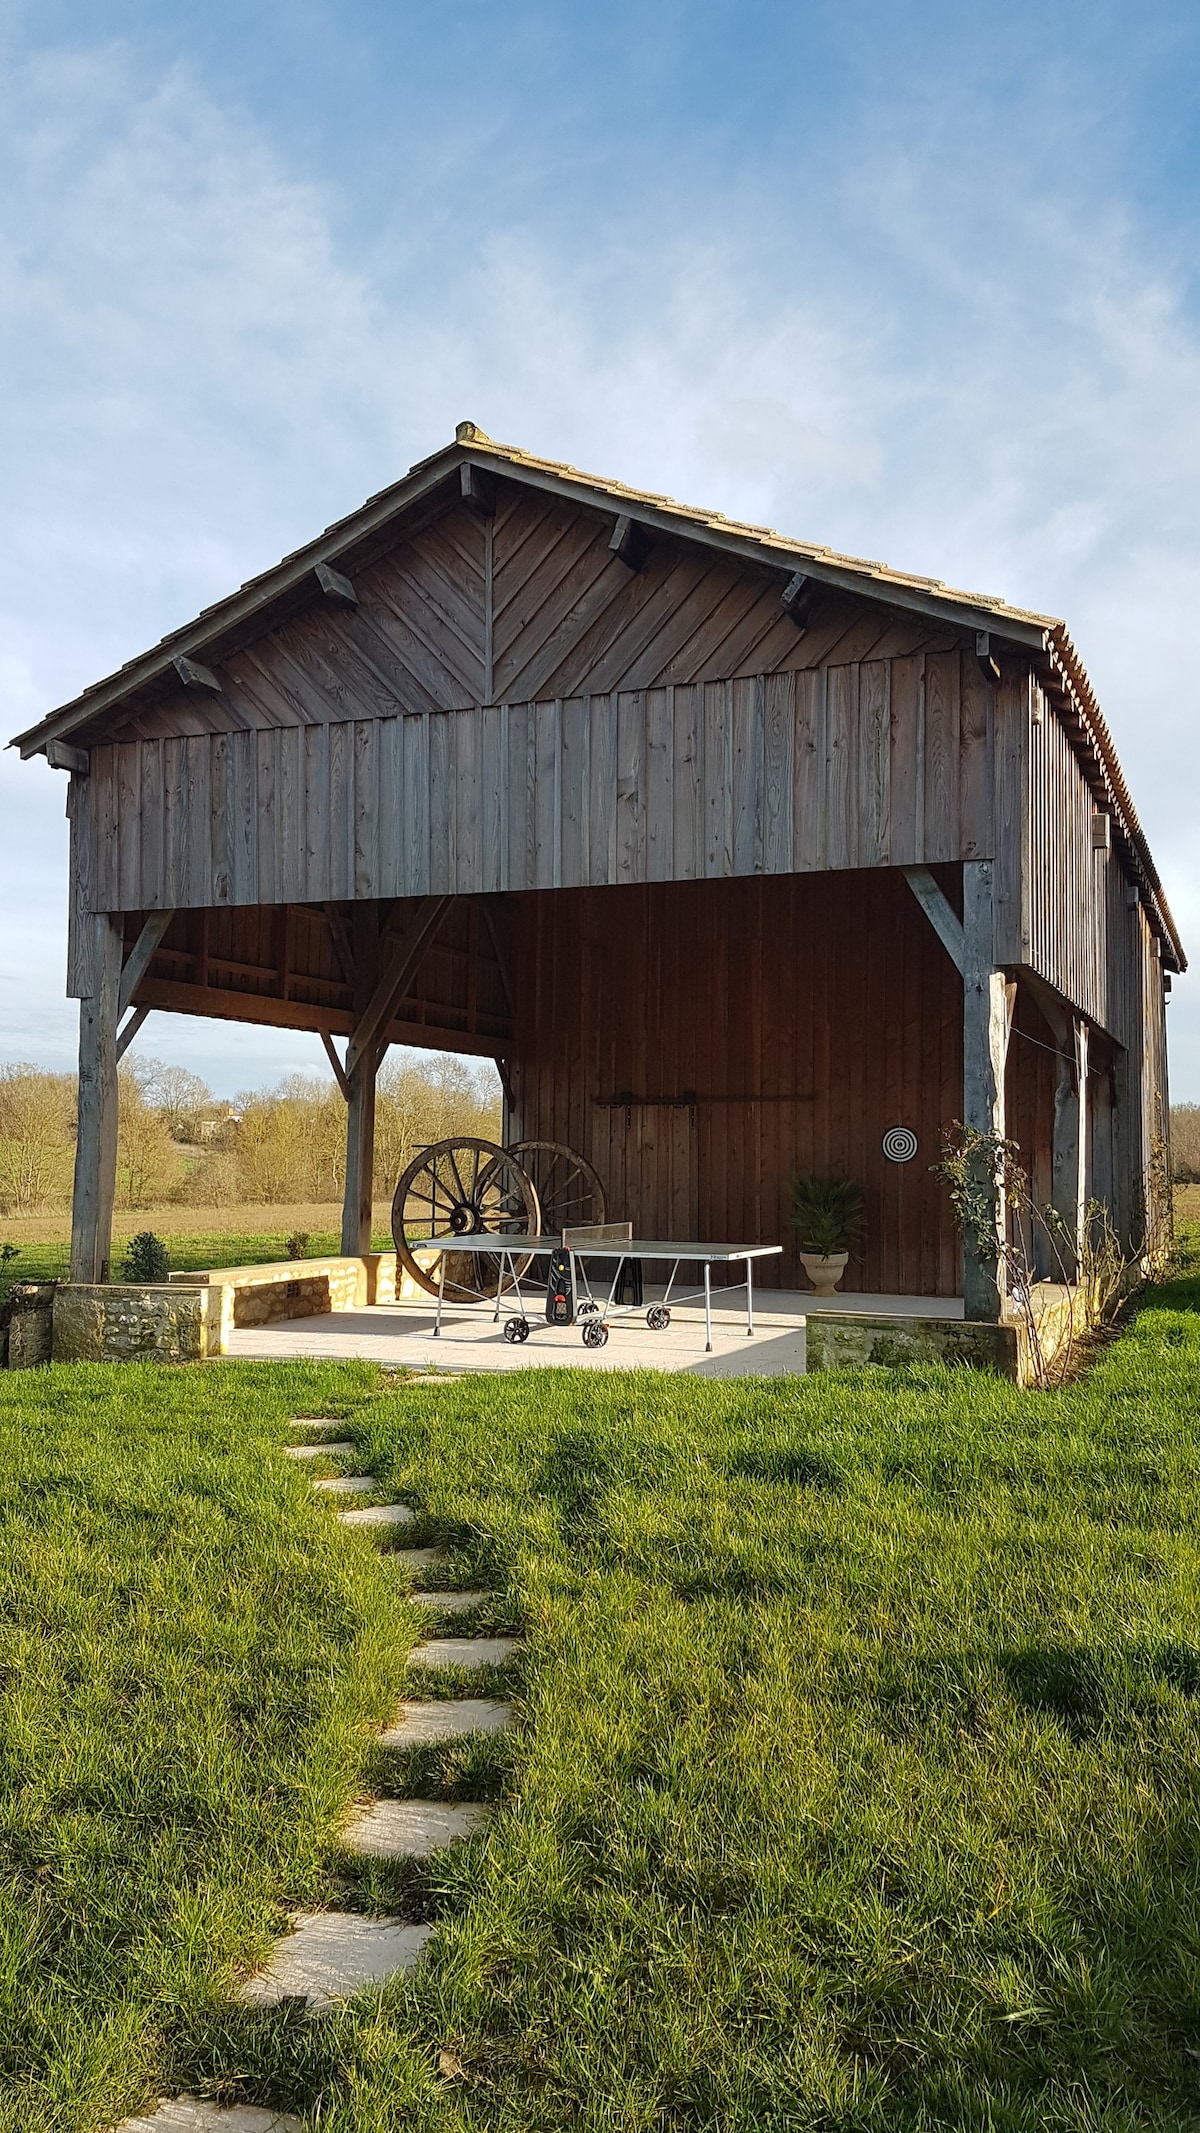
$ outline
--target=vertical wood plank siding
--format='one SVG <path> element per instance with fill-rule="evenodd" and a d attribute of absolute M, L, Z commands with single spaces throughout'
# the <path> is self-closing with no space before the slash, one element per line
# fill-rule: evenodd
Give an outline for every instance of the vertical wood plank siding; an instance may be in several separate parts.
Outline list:
<path fill-rule="evenodd" d="M 955 652 L 493 706 L 103 743 L 92 750 L 93 909 L 125 910 L 584 886 L 947 861 L 979 855 L 988 841 L 991 731 L 972 665 Z"/>
<path fill-rule="evenodd" d="M 894 1293 L 954 1294 L 958 1283 L 958 1249 L 941 1188 L 931 1174 L 943 1129 L 961 1110 L 961 986 L 957 973 L 905 885 L 895 873 L 861 873 L 661 884 L 521 898 L 515 920 L 518 991 L 523 1007 L 508 1068 L 514 1087 L 513 1134 L 560 1139 L 590 1154 L 618 1211 L 644 1233 L 765 1238 L 784 1242 L 785 1258 L 770 1277 L 786 1286 L 803 1285 L 788 1217 L 790 1181 L 798 1171 L 843 1172 L 862 1180 L 867 1196 L 866 1239 L 849 1268 L 847 1287 Z M 911 1125 L 921 1145 L 914 1161 L 897 1166 L 882 1156 L 881 1136 L 891 1125 Z"/>
<path fill-rule="evenodd" d="M 1028 964 L 1084 1015 L 1132 1049 L 1141 1049 L 1144 1029 L 1144 963 L 1149 941 L 1143 909 L 1126 901 L 1127 876 L 1116 851 L 1093 850 L 1095 802 L 1065 728 L 1034 679 L 1029 688 L 1028 735 L 1028 822 L 1023 843 L 1026 853 L 1024 941 L 1008 940 L 1005 959 Z M 1007 822 L 1000 825 L 1007 842 Z"/>

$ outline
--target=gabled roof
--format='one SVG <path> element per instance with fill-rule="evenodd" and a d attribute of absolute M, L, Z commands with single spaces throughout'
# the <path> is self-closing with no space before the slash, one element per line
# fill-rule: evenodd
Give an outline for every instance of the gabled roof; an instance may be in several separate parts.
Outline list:
<path fill-rule="evenodd" d="M 403 531 L 415 530 L 462 465 L 472 464 L 591 508 L 607 507 L 643 523 L 791 575 L 800 569 L 815 581 L 1021 646 L 1034 656 L 1066 722 L 1096 797 L 1111 815 L 1145 895 L 1152 919 L 1177 968 L 1186 968 L 1182 947 L 1103 715 L 1081 660 L 1061 619 L 1013 607 L 995 595 L 975 593 L 805 541 L 587 473 L 495 441 L 471 422 L 461 422 L 453 443 L 413 466 L 406 475 L 347 516 L 132 661 L 14 738 L 11 744 L 27 758 L 168 678 L 176 658 L 217 659 L 263 632 L 306 598 L 316 565 L 348 566 L 385 547 Z"/>

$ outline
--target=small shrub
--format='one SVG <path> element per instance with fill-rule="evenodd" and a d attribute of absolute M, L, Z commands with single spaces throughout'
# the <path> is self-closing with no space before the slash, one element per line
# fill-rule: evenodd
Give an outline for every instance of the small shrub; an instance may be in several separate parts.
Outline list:
<path fill-rule="evenodd" d="M 7 1293 L 11 1280 L 9 1269 L 12 1263 L 20 1256 L 19 1247 L 9 1242 L 0 1243 L 0 1302 Z"/>
<path fill-rule="evenodd" d="M 311 1233 L 298 1231 L 288 1236 L 285 1240 L 285 1256 L 291 1260 L 301 1259 L 307 1256 Z"/>
<path fill-rule="evenodd" d="M 853 1248 L 862 1232 L 864 1196 L 861 1187 L 853 1180 L 843 1177 L 821 1177 L 809 1175 L 795 1179 L 792 1188 L 792 1224 L 799 1233 L 799 1244 L 802 1251 L 826 1257 Z"/>
<path fill-rule="evenodd" d="M 150 1284 L 166 1282 L 169 1271 L 169 1254 L 162 1240 L 153 1232 L 145 1231 L 137 1234 L 130 1240 L 122 1260 L 122 1277 L 127 1283 Z"/>

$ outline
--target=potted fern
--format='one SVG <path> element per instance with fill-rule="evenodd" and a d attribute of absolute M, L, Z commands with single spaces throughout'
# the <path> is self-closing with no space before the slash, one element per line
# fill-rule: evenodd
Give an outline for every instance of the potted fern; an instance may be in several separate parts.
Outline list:
<path fill-rule="evenodd" d="M 806 1176 L 793 1180 L 791 1225 L 798 1231 L 799 1253 L 804 1270 L 818 1296 L 834 1296 L 844 1273 L 850 1250 L 862 1232 L 863 1194 L 861 1187 L 850 1178 Z"/>

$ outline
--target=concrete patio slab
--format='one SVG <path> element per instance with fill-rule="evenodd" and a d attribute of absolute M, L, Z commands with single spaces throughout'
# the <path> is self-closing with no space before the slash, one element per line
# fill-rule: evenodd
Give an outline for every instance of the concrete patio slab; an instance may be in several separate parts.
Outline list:
<path fill-rule="evenodd" d="M 337 1513 L 338 1520 L 346 1525 L 390 1528 L 415 1522 L 415 1514 L 410 1507 L 402 1504 L 384 1504 L 363 1507 Z"/>
<path fill-rule="evenodd" d="M 473 1699 L 428 1702 L 407 1701 L 401 1705 L 398 1719 L 379 1736 L 382 1747 L 398 1749 L 422 1747 L 465 1738 L 473 1734 L 497 1734 L 510 1730 L 512 1723 L 512 1705 L 505 1700 Z"/>
<path fill-rule="evenodd" d="M 284 1455 L 290 1458 L 300 1460 L 315 1459 L 321 1457 L 347 1457 L 353 1455 L 357 1448 L 354 1442 L 347 1440 L 317 1442 L 284 1447 Z"/>
<path fill-rule="evenodd" d="M 341 1836 L 344 1848 L 357 1856 L 424 1859 L 444 1846 L 463 1840 L 485 1826 L 492 1812 L 488 1806 L 412 1800 L 382 1799 L 358 1811 Z"/>
<path fill-rule="evenodd" d="M 345 1495 L 369 1493 L 379 1487 L 378 1478 L 368 1475 L 352 1475 L 346 1476 L 315 1478 L 313 1484 L 315 1489 L 331 1495 Z"/>
<path fill-rule="evenodd" d="M 445 1592 L 415 1590 L 408 1595 L 411 1604 L 453 1615 L 469 1613 L 495 1595 L 484 1590 Z"/>
<path fill-rule="evenodd" d="M 530 1298 L 531 1337 L 523 1344 L 507 1342 L 488 1308 L 454 1308 L 435 1338 L 433 1304 L 424 1299 L 234 1330 L 229 1339 L 229 1355 L 259 1359 L 360 1357 L 415 1371 L 411 1384 L 449 1383 L 465 1373 L 553 1368 L 592 1369 L 648 1368 L 706 1376 L 795 1375 L 804 1372 L 807 1317 L 824 1310 L 879 1316 L 962 1318 L 961 1298 L 840 1294 L 825 1300 L 807 1292 L 771 1290 L 755 1293 L 755 1334 L 747 1337 L 743 1294 L 717 1289 L 713 1305 L 713 1353 L 705 1353 L 703 1305 L 672 1302 L 670 1328 L 657 1334 L 648 1330 L 644 1313 L 613 1317 L 608 1344 L 596 1350 L 582 1347 L 580 1329 L 547 1327 Z M 661 1298 L 661 1288 L 647 1284 L 646 1307 Z"/>
<path fill-rule="evenodd" d="M 505 1664 L 519 1647 L 520 1640 L 514 1637 L 500 1637 L 461 1638 L 449 1637 L 429 1639 L 410 1650 L 406 1663 L 415 1667 L 448 1667 L 475 1669 Z"/>
<path fill-rule="evenodd" d="M 240 2105 L 227 2107 L 187 2096 L 162 2101 L 151 2113 L 125 2119 L 114 2133 L 301 2133 L 301 2120 L 296 2116 L 257 2106 Z"/>
<path fill-rule="evenodd" d="M 287 1998 L 302 1997 L 317 2011 L 399 1974 L 412 1972 L 434 1927 L 411 1924 L 397 1918 L 369 1919 L 353 1913 L 325 1912 L 294 1915 L 291 1932 L 277 1943 L 267 1968 L 238 1987 L 237 1999 L 247 2005 L 274 2005 Z"/>

